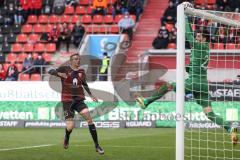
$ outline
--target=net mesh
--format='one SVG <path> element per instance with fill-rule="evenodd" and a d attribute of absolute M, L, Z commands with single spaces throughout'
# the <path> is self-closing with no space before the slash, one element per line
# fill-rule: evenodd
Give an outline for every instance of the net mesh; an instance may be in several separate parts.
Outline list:
<path fill-rule="evenodd" d="M 191 53 L 186 55 L 186 62 L 189 64 L 185 67 L 188 73 L 188 77 L 185 81 L 186 100 L 185 113 L 187 115 L 185 119 L 185 152 L 184 157 L 188 160 L 236 160 L 240 159 L 240 144 L 233 146 L 230 137 L 230 133 L 224 129 L 223 124 L 231 127 L 232 123 L 238 122 L 239 118 L 240 104 L 240 83 L 239 79 L 240 69 L 240 28 L 235 26 L 240 18 L 240 15 L 236 13 L 227 13 L 211 11 L 204 11 L 206 15 L 197 16 L 197 14 L 186 14 L 186 48 L 191 49 Z M 207 107 L 211 107 L 217 116 L 223 119 L 223 121 L 209 120 L 202 110 Z M 234 25 L 228 22 L 234 20 Z M 191 101 L 197 102 L 193 105 L 192 105 Z"/>

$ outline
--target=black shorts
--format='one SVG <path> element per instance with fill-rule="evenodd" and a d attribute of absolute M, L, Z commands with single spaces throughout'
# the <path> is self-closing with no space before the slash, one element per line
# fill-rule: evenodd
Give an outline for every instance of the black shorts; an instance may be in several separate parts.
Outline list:
<path fill-rule="evenodd" d="M 85 101 L 71 101 L 69 102 L 63 102 L 63 108 L 64 112 L 65 120 L 70 118 L 74 118 L 74 114 L 76 114 L 73 112 L 77 111 L 79 114 L 83 109 L 87 108 L 87 105 L 83 102 Z"/>

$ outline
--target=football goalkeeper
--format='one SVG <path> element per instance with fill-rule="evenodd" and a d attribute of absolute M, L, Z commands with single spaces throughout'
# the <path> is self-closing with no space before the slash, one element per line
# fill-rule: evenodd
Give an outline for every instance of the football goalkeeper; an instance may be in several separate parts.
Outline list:
<path fill-rule="evenodd" d="M 237 131 L 237 127 L 235 126 L 230 127 L 228 123 L 221 117 L 215 114 L 212 109 L 211 105 L 211 101 L 209 99 L 209 91 L 207 77 L 207 70 L 209 58 L 209 51 L 210 53 L 209 45 L 206 41 L 206 37 L 202 33 L 196 32 L 195 39 L 191 27 L 186 18 L 186 37 L 189 42 L 191 46 L 191 50 L 190 61 L 189 65 L 186 68 L 186 70 L 189 74 L 189 78 L 185 80 L 185 94 L 192 94 L 197 103 L 202 106 L 204 112 L 209 119 L 215 123 L 219 125 L 224 127 L 227 132 L 231 133 L 231 139 L 233 144 L 236 144 L 238 140 Z M 142 109 L 145 109 L 150 104 L 160 98 L 169 91 L 173 90 L 176 91 L 176 83 L 172 83 L 170 84 L 166 82 L 149 97 L 148 98 L 144 98 L 140 96 L 137 96 L 136 99 Z"/>

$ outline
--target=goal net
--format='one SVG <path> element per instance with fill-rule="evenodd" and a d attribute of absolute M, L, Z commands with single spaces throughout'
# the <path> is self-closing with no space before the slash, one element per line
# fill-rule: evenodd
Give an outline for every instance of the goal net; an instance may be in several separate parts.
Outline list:
<path fill-rule="evenodd" d="M 236 160 L 240 159 L 240 144 L 233 145 L 231 138 L 231 127 L 238 127 L 240 107 L 240 73 L 240 14 L 236 13 L 231 13 L 212 11 L 200 10 L 192 8 L 188 3 L 178 5 L 177 26 L 178 30 L 177 45 L 177 104 L 176 109 L 178 114 L 182 115 L 182 119 L 177 121 L 176 132 L 176 160 Z"/>

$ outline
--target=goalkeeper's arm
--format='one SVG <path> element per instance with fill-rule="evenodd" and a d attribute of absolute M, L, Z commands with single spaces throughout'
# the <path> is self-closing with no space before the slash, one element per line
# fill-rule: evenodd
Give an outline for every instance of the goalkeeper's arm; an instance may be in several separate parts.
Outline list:
<path fill-rule="evenodd" d="M 188 18 L 185 18 L 186 22 L 185 25 L 186 23 L 185 28 L 186 38 L 189 42 L 192 47 L 194 42 L 195 44 L 195 40 L 191 25 L 189 22 Z"/>

